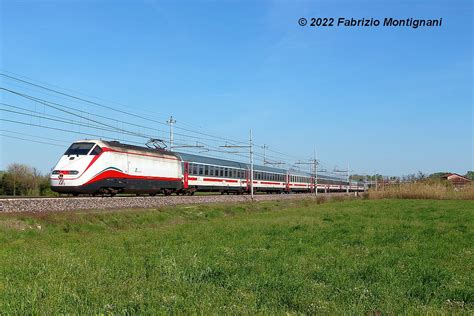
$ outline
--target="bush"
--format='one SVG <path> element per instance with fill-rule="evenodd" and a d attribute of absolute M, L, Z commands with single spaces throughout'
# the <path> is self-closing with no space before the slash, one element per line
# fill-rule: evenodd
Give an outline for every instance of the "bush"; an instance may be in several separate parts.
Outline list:
<path fill-rule="evenodd" d="M 367 193 L 370 199 L 398 198 L 401 199 L 463 199 L 470 200 L 474 199 L 474 186 L 470 185 L 466 186 L 463 188 L 458 189 L 452 186 L 452 184 L 446 181 L 436 181 L 434 182 L 412 183 L 397 184 L 386 186 L 376 191 L 372 189 Z"/>
<path fill-rule="evenodd" d="M 36 196 L 38 195 L 47 196 L 58 195 L 50 190 L 49 175 L 43 175 L 36 169 L 27 165 L 14 163 L 9 165 L 6 171 L 1 173 L 0 182 L 0 195 L 27 196 Z"/>

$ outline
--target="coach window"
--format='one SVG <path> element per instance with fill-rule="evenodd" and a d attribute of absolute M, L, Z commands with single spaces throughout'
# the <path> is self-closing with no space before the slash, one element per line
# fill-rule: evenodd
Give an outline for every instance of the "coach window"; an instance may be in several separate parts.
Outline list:
<path fill-rule="evenodd" d="M 219 176 L 222 177 L 224 176 L 224 168 L 223 167 L 219 167 Z"/>
<path fill-rule="evenodd" d="M 210 166 L 206 165 L 204 167 L 204 175 L 207 175 L 205 176 L 209 175 L 209 167 Z"/>
<path fill-rule="evenodd" d="M 199 165 L 199 175 L 203 175 L 204 173 L 204 166 L 203 165 Z"/>

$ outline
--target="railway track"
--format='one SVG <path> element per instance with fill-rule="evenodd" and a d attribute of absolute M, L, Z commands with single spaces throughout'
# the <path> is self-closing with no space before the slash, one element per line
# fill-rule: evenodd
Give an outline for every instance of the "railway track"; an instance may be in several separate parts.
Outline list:
<path fill-rule="evenodd" d="M 113 197 L 69 197 L 39 198 L 8 198 L 0 199 L 0 213 L 23 212 L 46 212 L 63 211 L 86 210 L 116 209 L 133 208 L 153 208 L 184 204 L 198 204 L 228 202 L 246 202 L 251 200 L 250 195 L 202 195 L 200 196 L 158 196 L 152 197 L 146 196 L 124 197 L 119 196 Z M 254 200 L 258 201 L 273 200 L 282 200 L 308 198 L 315 198 L 315 194 L 289 194 L 267 195 L 254 195 Z M 324 196 L 327 197 L 341 196 L 348 195 L 345 193 L 319 193 L 318 197 Z"/>

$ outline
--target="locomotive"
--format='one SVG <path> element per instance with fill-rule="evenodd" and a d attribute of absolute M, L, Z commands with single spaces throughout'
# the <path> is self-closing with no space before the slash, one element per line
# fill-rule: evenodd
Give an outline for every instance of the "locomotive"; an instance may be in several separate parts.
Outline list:
<path fill-rule="evenodd" d="M 250 192 L 250 165 L 246 163 L 191 154 L 125 144 L 117 141 L 91 140 L 80 140 L 73 143 L 59 160 L 52 172 L 50 177 L 51 187 L 54 192 L 74 195 L 85 194 L 95 195 L 100 194 L 115 195 L 119 193 L 142 194 L 154 195 L 159 194 L 169 195 L 173 193 L 180 195 L 192 195 L 197 191 L 243 194 Z M 254 165 L 253 188 L 255 192 L 276 193 L 327 191 L 364 191 L 364 186 L 359 183 L 348 182 L 334 177 L 324 176 L 318 176 L 317 183 L 315 177 L 308 173 L 265 166 Z"/>

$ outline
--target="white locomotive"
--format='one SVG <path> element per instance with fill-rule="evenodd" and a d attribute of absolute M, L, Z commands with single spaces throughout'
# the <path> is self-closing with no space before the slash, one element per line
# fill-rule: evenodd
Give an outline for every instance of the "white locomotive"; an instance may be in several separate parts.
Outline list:
<path fill-rule="evenodd" d="M 161 193 L 168 195 L 172 193 L 193 195 L 195 191 L 210 191 L 239 194 L 249 192 L 250 186 L 250 168 L 249 164 L 183 153 L 173 152 L 160 149 L 153 149 L 125 144 L 115 141 L 91 140 L 81 140 L 72 144 L 60 159 L 51 174 L 50 178 L 52 190 L 57 192 L 76 195 L 83 194 L 106 194 L 129 193 L 154 195 Z M 316 185 L 314 177 L 309 174 L 282 169 L 255 165 L 254 170 L 253 185 L 254 191 L 271 193 L 286 192 L 313 192 L 316 188 L 321 191 L 344 191 L 348 189 L 352 191 L 361 191 L 365 188 L 360 184 L 347 182 L 336 178 L 320 176 Z"/>

